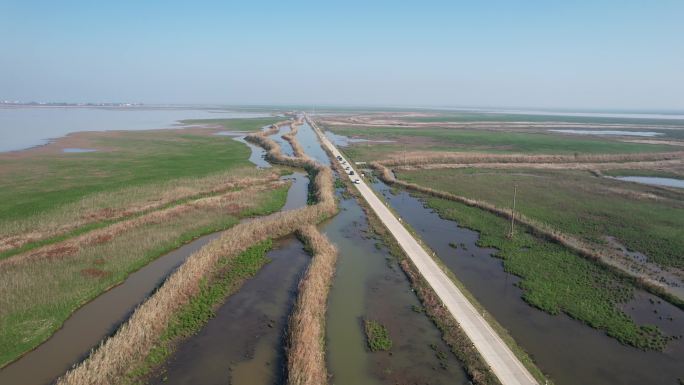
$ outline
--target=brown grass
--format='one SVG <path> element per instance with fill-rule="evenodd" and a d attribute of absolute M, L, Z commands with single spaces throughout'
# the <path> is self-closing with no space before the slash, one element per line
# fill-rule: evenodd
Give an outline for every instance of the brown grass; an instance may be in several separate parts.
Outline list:
<path fill-rule="evenodd" d="M 58 380 L 58 385 L 75 384 L 112 384 L 121 382 L 123 377 L 135 363 L 139 362 L 147 356 L 166 328 L 173 314 L 197 294 L 202 280 L 209 277 L 217 262 L 222 258 L 233 258 L 252 245 L 270 238 L 279 238 L 309 225 L 315 224 L 335 213 L 337 208 L 334 196 L 332 174 L 330 169 L 308 159 L 284 157 L 283 162 L 291 163 L 307 168 L 315 168 L 316 172 L 314 183 L 318 200 L 317 204 L 290 211 L 281 212 L 237 225 L 189 257 L 184 264 L 169 277 L 161 287 L 136 310 L 128 321 L 85 360 Z M 278 145 L 263 134 L 249 135 L 254 142 L 260 144 L 270 153 L 281 154 L 271 160 L 278 162 L 282 156 Z"/>
<path fill-rule="evenodd" d="M 100 269 L 94 268 L 85 268 L 87 269 L 82 269 L 80 272 L 82 276 L 92 278 L 103 278 L 108 276 L 112 274 L 111 273 Z"/>
<path fill-rule="evenodd" d="M 328 383 L 328 376 L 325 358 L 325 320 L 328 294 L 335 269 L 335 264 L 337 257 L 337 249 L 311 224 L 298 230 L 298 235 L 312 251 L 313 259 L 299 284 L 299 294 L 289 321 L 287 360 L 287 383 L 293 385 L 323 385 Z"/>

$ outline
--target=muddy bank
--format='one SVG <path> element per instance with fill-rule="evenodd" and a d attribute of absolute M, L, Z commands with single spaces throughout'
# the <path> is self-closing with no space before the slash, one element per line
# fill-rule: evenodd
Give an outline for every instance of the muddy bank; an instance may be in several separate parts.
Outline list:
<path fill-rule="evenodd" d="M 535 360 L 540 368 L 559 385 L 590 384 L 676 384 L 677 378 L 684 378 L 684 344 L 682 339 L 671 341 L 664 352 L 645 352 L 622 344 L 604 334 L 564 315 L 553 316 L 533 308 L 521 299 L 522 291 L 517 286 L 518 278 L 504 271 L 502 261 L 492 256 L 497 250 L 477 247 L 478 233 L 458 226 L 455 222 L 442 219 L 419 200 L 402 191 L 394 196 L 386 185 L 378 181 L 373 186 L 438 255 L 443 262 L 476 298 Z M 664 318 L 659 323 L 652 319 L 634 317 L 639 322 L 649 322 L 657 325 L 668 334 L 676 330 L 684 331 L 684 312 L 665 302 L 658 303 L 656 298 L 638 289 L 635 300 L 626 306 L 644 316 L 653 313 Z M 451 241 L 460 245 L 456 250 L 450 246 Z M 667 309 L 655 308 L 656 305 Z"/>
<path fill-rule="evenodd" d="M 292 236 L 279 241 L 266 256 L 271 260 L 256 276 L 249 280 L 216 311 L 216 316 L 208 322 L 199 333 L 182 342 L 164 366 L 150 378 L 149 384 L 229 384 L 240 385 L 277 384 L 282 383 L 284 358 L 283 342 L 287 319 L 295 299 L 297 283 L 310 258 L 299 241 Z"/>

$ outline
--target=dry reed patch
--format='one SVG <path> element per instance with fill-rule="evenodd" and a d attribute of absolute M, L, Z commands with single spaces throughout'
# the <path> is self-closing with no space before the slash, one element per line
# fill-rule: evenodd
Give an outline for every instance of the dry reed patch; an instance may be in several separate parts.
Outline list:
<path fill-rule="evenodd" d="M 257 177 L 254 170 L 241 169 L 200 178 L 184 178 L 160 184 L 123 189 L 119 191 L 94 194 L 85 198 L 78 202 L 64 206 L 51 212 L 39 214 L 22 220 L 0 223 L 0 252 L 10 250 L 27 244 L 62 235 L 89 224 L 103 221 L 123 219 L 149 211 L 157 210 L 181 200 L 196 198 L 206 195 L 217 194 L 275 181 L 280 176 L 271 172 L 257 171 Z"/>
<path fill-rule="evenodd" d="M 113 273 L 110 272 L 95 268 L 85 268 L 80 271 L 80 274 L 85 277 L 92 278 L 104 278 L 109 276 Z"/>
<path fill-rule="evenodd" d="M 138 217 L 113 224 L 103 228 L 94 230 L 73 238 L 26 252 L 0 261 L 0 266 L 19 264 L 42 258 L 64 258 L 74 254 L 80 249 L 89 245 L 107 243 L 117 236 L 134 228 L 149 224 L 159 223 L 177 218 L 193 210 L 204 208 L 218 209 L 225 214 L 235 214 L 246 208 L 253 207 L 258 203 L 253 198 L 256 193 L 281 187 L 285 182 L 279 181 L 263 185 L 259 185 L 213 197 L 202 198 L 165 209 L 149 213 Z"/>
<path fill-rule="evenodd" d="M 65 256 L 72 255 L 78 252 L 78 248 L 72 245 L 57 245 L 57 246 L 49 249 L 45 251 L 44 256 L 49 259 L 56 258 L 61 258 Z"/>
<path fill-rule="evenodd" d="M 587 154 L 565 155 L 544 155 L 510 154 L 468 153 L 438 152 L 409 152 L 402 156 L 394 156 L 380 162 L 386 166 L 414 165 L 435 163 L 458 164 L 485 163 L 605 163 L 680 160 L 684 159 L 684 152 L 650 153 L 620 154 Z"/>
<path fill-rule="evenodd" d="M 288 384 L 297 385 L 322 385 L 328 383 L 328 375 L 325 360 L 325 319 L 328 296 L 334 273 L 337 256 L 337 250 L 333 244 L 312 225 L 298 229 L 298 235 L 311 250 L 313 255 L 311 263 L 299 284 L 299 293 L 291 316 L 289 320 L 287 357 L 287 372 Z"/>

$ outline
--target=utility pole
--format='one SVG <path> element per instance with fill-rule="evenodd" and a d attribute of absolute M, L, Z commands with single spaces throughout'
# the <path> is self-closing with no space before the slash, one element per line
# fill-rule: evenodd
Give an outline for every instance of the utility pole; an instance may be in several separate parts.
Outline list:
<path fill-rule="evenodd" d="M 515 184 L 514 187 L 513 204 L 511 214 L 511 224 L 510 231 L 508 235 L 508 238 L 513 238 L 514 234 L 514 228 L 515 214 L 516 202 L 517 188 L 517 184 Z"/>

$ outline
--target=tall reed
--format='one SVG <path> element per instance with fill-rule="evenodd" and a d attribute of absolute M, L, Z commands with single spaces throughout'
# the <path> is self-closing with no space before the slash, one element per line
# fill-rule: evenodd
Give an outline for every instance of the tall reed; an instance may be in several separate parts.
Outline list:
<path fill-rule="evenodd" d="M 291 385 L 324 385 L 328 383 L 328 376 L 325 358 L 325 320 L 327 304 L 327 299 L 335 269 L 335 264 L 337 257 L 337 250 L 333 244 L 313 226 L 309 225 L 298 230 L 298 235 L 312 251 L 313 258 L 311 263 L 298 286 L 299 292 L 292 314 L 289 320 L 287 359 L 287 383 Z"/>

